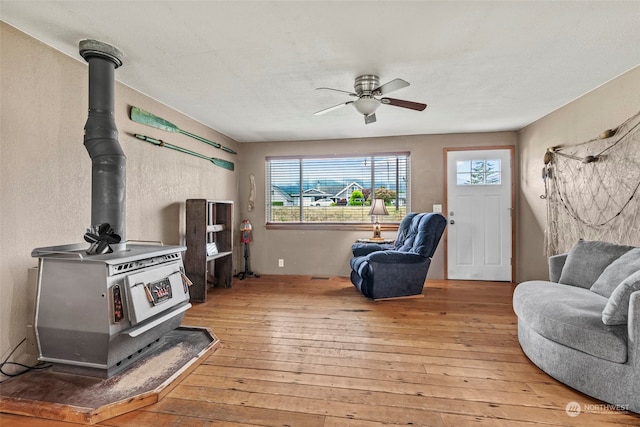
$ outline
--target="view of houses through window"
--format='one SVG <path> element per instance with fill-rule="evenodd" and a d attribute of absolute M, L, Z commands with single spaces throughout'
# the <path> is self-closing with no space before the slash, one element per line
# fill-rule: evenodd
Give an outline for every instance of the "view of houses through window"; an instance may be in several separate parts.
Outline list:
<path fill-rule="evenodd" d="M 378 218 L 379 222 L 399 222 L 406 214 L 409 203 L 409 153 L 389 153 L 364 156 L 334 157 L 321 157 L 315 158 L 305 157 L 267 158 L 266 171 L 267 199 L 267 223 L 370 223 L 372 217 L 368 215 L 373 198 L 384 199 L 389 215 Z"/>

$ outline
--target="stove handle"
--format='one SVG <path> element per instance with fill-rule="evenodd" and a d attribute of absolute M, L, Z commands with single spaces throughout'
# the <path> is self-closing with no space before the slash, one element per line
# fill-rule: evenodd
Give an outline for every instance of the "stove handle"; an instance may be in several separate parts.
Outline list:
<path fill-rule="evenodd" d="M 161 246 L 165 246 L 164 245 L 162 241 L 143 240 L 142 240 L 128 240 L 127 239 L 126 244 L 136 243 L 147 244 L 156 244 Z"/>
<path fill-rule="evenodd" d="M 36 249 L 32 251 L 32 257 L 42 257 L 52 255 L 65 255 L 70 258 L 78 258 L 82 260 L 85 258 L 81 253 L 69 251 L 42 250 Z"/>
<path fill-rule="evenodd" d="M 177 316 L 193 306 L 189 303 L 185 305 L 180 307 L 153 320 L 138 327 L 129 330 L 124 332 L 123 333 L 132 337 L 136 337 L 168 320 L 173 317 Z"/>

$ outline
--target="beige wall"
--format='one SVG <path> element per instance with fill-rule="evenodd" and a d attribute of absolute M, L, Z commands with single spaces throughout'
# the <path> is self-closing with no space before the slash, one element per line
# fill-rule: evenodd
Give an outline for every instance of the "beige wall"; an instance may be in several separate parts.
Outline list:
<path fill-rule="evenodd" d="M 357 139 L 291 142 L 255 143 L 241 144 L 248 155 L 243 157 L 240 177 L 240 209 L 242 217 L 250 220 L 253 226 L 254 241 L 251 245 L 251 266 L 253 270 L 265 274 L 300 274 L 349 276 L 349 260 L 351 256 L 350 248 L 357 238 L 368 237 L 372 233 L 367 231 L 309 230 L 267 230 L 265 226 L 265 157 L 285 155 L 365 154 L 374 152 L 411 151 L 411 211 L 432 211 L 433 204 L 444 204 L 443 159 L 443 149 L 453 147 L 470 147 L 504 145 L 517 145 L 517 132 L 500 132 L 498 133 L 428 135 Z M 438 248 L 429 272 L 429 278 L 444 278 L 443 244 Z M 247 207 L 250 174 L 255 174 L 257 191 L 256 209 L 249 213 Z M 277 262 L 281 258 L 285 260 L 285 268 L 279 268 Z M 386 237 L 395 237 L 395 232 L 382 233 Z"/>
<path fill-rule="evenodd" d="M 83 144 L 83 129 L 87 119 L 88 97 L 88 67 L 82 58 L 71 58 L 0 22 L 0 84 L 1 94 L 0 151 L 0 357 L 4 358 L 25 335 L 26 315 L 27 269 L 38 264 L 30 255 L 32 248 L 81 242 L 91 219 L 90 202 L 91 160 Z M 127 238 L 158 241 L 168 244 L 183 243 L 184 225 L 184 203 L 187 198 L 211 198 L 237 201 L 237 173 L 219 168 L 204 160 L 152 145 L 132 137 L 131 133 L 143 133 L 201 153 L 238 162 L 238 157 L 181 135 L 164 132 L 132 122 L 128 117 L 129 107 L 135 105 L 168 119 L 183 128 L 236 149 L 238 145 L 232 140 L 121 84 L 116 84 L 115 111 L 120 143 L 127 157 Z"/>
<path fill-rule="evenodd" d="M 521 184 L 519 204 L 518 265 L 518 281 L 545 278 L 547 265 L 544 247 L 544 233 L 546 221 L 546 202 L 539 196 L 544 194 L 544 182 L 541 177 L 544 153 L 548 147 L 564 144 L 574 144 L 594 138 L 607 129 L 614 128 L 635 114 L 640 110 L 640 67 L 635 68 L 528 126 L 520 131 L 519 140 L 521 171 Z M 640 246 L 640 235 L 634 243 Z"/>

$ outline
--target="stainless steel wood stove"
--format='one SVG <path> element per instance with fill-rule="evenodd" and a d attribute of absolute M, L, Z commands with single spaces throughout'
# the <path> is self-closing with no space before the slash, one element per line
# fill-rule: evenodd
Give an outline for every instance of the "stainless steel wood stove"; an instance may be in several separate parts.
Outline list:
<path fill-rule="evenodd" d="M 182 246 L 167 246 L 128 244 L 121 250 L 106 254 L 87 255 L 88 244 L 35 248 L 31 255 L 39 258 L 38 287 L 35 325 L 41 360 L 51 362 L 55 371 L 107 378 L 121 371 L 145 355 L 164 334 L 180 326 L 185 311 L 190 308 L 188 284 L 184 271 L 181 253 L 187 249 Z"/>

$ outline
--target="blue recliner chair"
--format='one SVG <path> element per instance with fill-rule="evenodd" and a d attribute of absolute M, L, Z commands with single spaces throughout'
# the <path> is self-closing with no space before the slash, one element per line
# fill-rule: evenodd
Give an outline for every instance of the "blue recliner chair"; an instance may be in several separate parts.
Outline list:
<path fill-rule="evenodd" d="M 393 244 L 353 244 L 352 249 L 354 257 L 350 261 L 351 269 L 351 281 L 354 285 L 364 296 L 374 299 L 381 299 L 413 296 L 421 294 L 430 264 L 431 260 L 446 226 L 446 218 L 440 213 L 409 213 L 400 223 L 396 240 Z"/>

